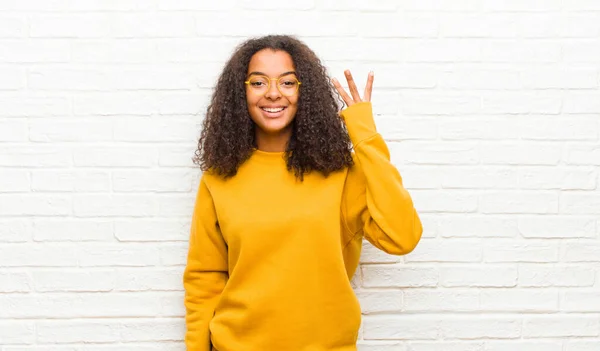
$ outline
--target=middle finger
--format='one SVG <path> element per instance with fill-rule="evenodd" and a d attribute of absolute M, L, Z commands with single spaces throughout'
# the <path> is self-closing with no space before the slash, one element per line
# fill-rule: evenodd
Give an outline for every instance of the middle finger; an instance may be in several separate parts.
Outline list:
<path fill-rule="evenodd" d="M 351 74 L 349 70 L 345 70 L 345 74 L 348 84 L 349 89 L 353 98 L 355 102 L 359 102 L 362 101 L 359 94 L 358 90 Z"/>

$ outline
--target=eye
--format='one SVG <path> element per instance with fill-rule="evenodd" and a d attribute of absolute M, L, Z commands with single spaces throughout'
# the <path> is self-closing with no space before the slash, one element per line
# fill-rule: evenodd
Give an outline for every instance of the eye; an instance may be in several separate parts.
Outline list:
<path fill-rule="evenodd" d="M 264 85 L 266 84 L 260 81 L 253 81 L 249 83 L 251 84 L 250 85 L 258 87 L 262 85 Z"/>

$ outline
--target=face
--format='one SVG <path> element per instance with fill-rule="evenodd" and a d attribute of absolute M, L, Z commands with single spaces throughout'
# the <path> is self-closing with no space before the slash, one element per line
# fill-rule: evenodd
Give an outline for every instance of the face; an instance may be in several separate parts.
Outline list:
<path fill-rule="evenodd" d="M 291 136 L 292 122 L 296 115 L 299 91 L 291 86 L 296 78 L 294 64 L 291 56 L 286 51 L 276 51 L 269 49 L 264 49 L 254 54 L 249 63 L 247 80 L 251 80 L 250 84 L 246 84 L 246 94 L 248 110 L 251 118 L 257 126 L 257 138 L 264 136 Z M 268 85 L 268 90 L 263 76 L 273 78 Z M 277 78 L 282 78 L 278 83 Z"/>

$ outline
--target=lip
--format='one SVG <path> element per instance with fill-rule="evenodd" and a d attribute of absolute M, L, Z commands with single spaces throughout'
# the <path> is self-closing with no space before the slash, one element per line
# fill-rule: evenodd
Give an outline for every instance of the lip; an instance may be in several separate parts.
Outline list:
<path fill-rule="evenodd" d="M 262 113 L 266 118 L 270 118 L 272 119 L 282 117 L 287 108 L 287 106 L 283 106 L 279 105 L 281 106 L 262 106 L 261 105 L 260 110 Z M 269 112 L 262 109 L 265 108 L 282 108 L 284 109 L 278 112 Z"/>

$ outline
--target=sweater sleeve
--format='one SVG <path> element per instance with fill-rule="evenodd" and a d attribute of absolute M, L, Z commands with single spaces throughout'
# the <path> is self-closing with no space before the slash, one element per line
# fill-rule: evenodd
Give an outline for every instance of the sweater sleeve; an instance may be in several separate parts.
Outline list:
<path fill-rule="evenodd" d="M 197 194 L 192 220 L 187 261 L 183 277 L 183 282 L 185 291 L 186 325 L 185 344 L 188 351 L 211 351 L 211 346 L 209 328 L 209 323 L 213 316 L 215 309 L 228 278 L 227 247 L 219 228 L 214 204 L 203 175 Z"/>
<path fill-rule="evenodd" d="M 399 255 L 409 253 L 415 248 L 421 237 L 422 231 L 422 224 L 413 204 L 410 194 L 404 187 L 400 173 L 391 163 L 389 151 L 385 142 L 382 137 L 376 130 L 370 102 L 361 102 L 352 105 L 343 111 L 341 115 L 345 122 L 352 142 L 354 146 L 354 157 L 355 165 L 349 170 L 344 190 L 342 202 L 342 219 L 345 223 L 349 235 L 348 242 L 358 238 L 361 234 L 374 246 L 390 254 Z"/>

